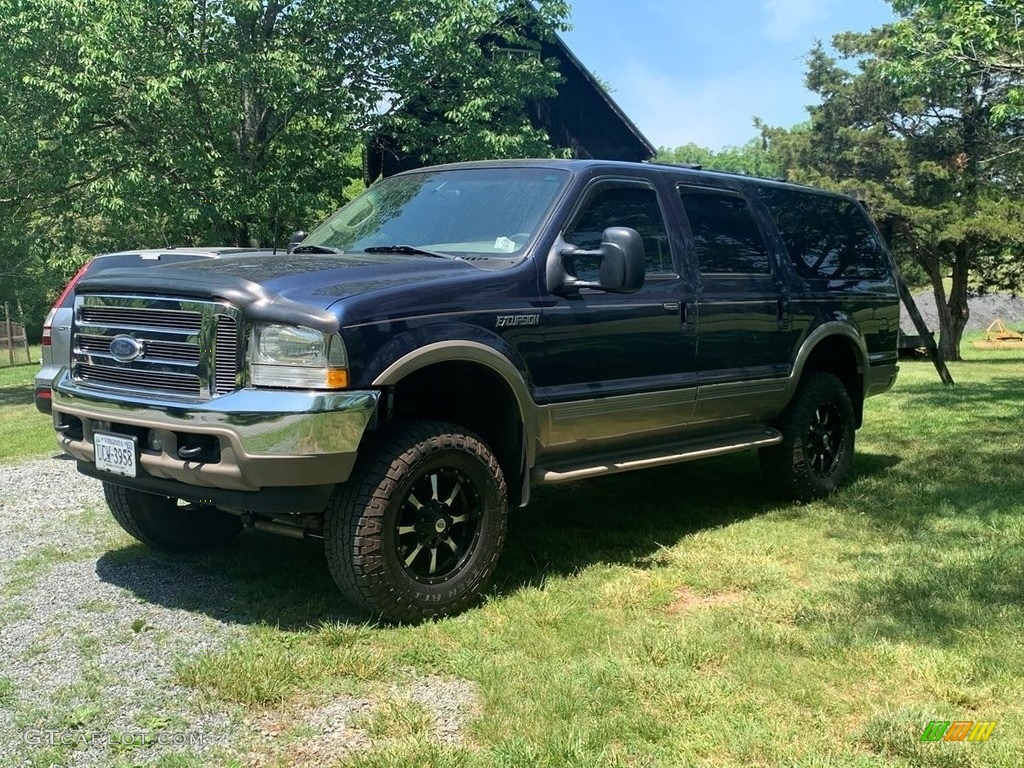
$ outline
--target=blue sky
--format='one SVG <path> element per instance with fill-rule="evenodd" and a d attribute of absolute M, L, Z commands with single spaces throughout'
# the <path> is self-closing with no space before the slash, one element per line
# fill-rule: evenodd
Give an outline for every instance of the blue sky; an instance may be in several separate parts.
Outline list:
<path fill-rule="evenodd" d="M 893 19 L 891 8 L 884 0 L 573 0 L 571 22 L 574 28 L 561 36 L 584 64 L 611 86 L 613 97 L 654 145 L 674 147 L 691 142 L 714 149 L 729 145 L 741 145 L 757 134 L 751 123 L 755 115 L 772 125 L 788 127 L 807 118 L 805 107 L 816 99 L 804 86 L 804 58 L 817 39 L 827 42 L 840 31 L 866 31 Z"/>

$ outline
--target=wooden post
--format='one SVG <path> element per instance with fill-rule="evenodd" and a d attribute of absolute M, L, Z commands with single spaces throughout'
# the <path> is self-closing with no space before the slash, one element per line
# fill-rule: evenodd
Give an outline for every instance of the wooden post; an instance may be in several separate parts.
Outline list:
<path fill-rule="evenodd" d="M 23 329 L 23 340 L 27 361 L 30 365 L 32 363 L 31 352 L 27 336 L 27 324 L 25 321 L 25 317 L 22 306 L 20 302 L 20 298 L 16 298 L 17 308 L 19 315 L 20 322 L 22 323 Z"/>
<path fill-rule="evenodd" d="M 925 347 L 943 383 L 947 386 L 953 386 L 955 383 L 944 361 L 941 357 L 934 339 L 920 313 L 905 281 L 897 266 L 893 263 L 894 272 L 899 292 L 904 305 L 920 337 L 924 341 Z"/>
<path fill-rule="evenodd" d="M 946 386 L 953 386 L 955 383 L 944 361 L 941 357 L 932 335 L 921 315 L 897 264 L 895 258 L 890 258 L 899 293 L 903 303 L 920 337 L 924 342 L 928 354 L 941 379 Z M 896 221 L 902 218 L 894 214 L 888 214 L 885 219 L 882 229 L 883 236 L 890 251 L 892 250 L 894 238 L 896 231 Z"/>
<path fill-rule="evenodd" d="M 5 302 L 4 307 L 5 313 L 6 333 L 8 345 L 9 357 L 11 366 L 14 366 L 14 354 L 13 349 L 14 343 L 12 326 L 10 317 L 9 304 Z"/>

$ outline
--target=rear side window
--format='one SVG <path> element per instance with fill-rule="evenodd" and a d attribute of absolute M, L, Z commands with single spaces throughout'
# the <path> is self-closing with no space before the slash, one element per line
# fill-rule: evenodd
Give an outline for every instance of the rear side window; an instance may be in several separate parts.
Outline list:
<path fill-rule="evenodd" d="M 776 222 L 782 239 L 797 273 L 806 279 L 827 279 L 884 280 L 888 275 L 885 254 L 864 209 L 854 202 L 843 198 L 785 189 L 762 187 L 760 194 Z"/>
<path fill-rule="evenodd" d="M 681 188 L 680 193 L 684 209 L 693 235 L 697 259 L 702 274 L 770 274 L 769 256 L 761 234 L 746 201 L 741 196 L 716 191 Z"/>

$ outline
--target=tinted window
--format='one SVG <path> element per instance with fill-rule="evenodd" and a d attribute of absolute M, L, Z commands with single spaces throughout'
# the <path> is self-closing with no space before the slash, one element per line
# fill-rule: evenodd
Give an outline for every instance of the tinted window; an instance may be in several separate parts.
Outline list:
<path fill-rule="evenodd" d="M 628 227 L 634 229 L 641 235 L 644 245 L 647 275 L 658 274 L 668 274 L 675 275 L 664 222 L 656 193 L 653 189 L 631 186 L 627 187 L 604 187 L 592 197 L 565 236 L 567 241 L 584 250 L 595 250 L 600 246 L 604 230 L 611 227 Z M 576 269 L 575 276 L 587 280 L 597 280 L 598 265 L 591 260 L 577 263 L 568 267 Z"/>
<path fill-rule="evenodd" d="M 681 197 L 694 239 L 697 258 L 702 274 L 768 274 L 770 270 L 768 253 L 757 225 L 745 200 L 739 196 L 723 193 L 700 190 L 680 189 Z"/>
<path fill-rule="evenodd" d="M 824 279 L 885 279 L 887 275 L 886 260 L 881 246 L 863 208 L 854 202 L 843 198 L 776 188 L 762 188 L 761 194 L 777 224 L 781 236 L 796 270 L 802 277 Z"/>
<path fill-rule="evenodd" d="M 346 251 L 360 251 L 365 248 L 395 245 L 410 245 L 451 254 L 508 257 L 520 254 L 538 231 L 546 214 L 568 181 L 568 174 L 557 170 L 507 167 L 425 171 L 391 177 L 374 185 L 325 221 L 304 241 L 304 245 L 322 245 Z"/>

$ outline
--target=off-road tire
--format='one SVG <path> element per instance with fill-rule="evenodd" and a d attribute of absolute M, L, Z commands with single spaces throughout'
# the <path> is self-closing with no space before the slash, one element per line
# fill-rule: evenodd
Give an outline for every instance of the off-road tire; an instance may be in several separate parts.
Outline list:
<path fill-rule="evenodd" d="M 243 528 L 242 519 L 212 507 L 179 507 L 176 499 L 147 493 L 104 482 L 103 489 L 107 504 L 114 518 L 125 531 L 142 543 L 154 549 L 165 551 L 190 551 L 221 546 L 236 536 Z"/>
<path fill-rule="evenodd" d="M 832 374 L 810 370 L 802 379 L 793 400 L 776 425 L 783 434 L 781 444 L 760 450 L 760 463 L 766 478 L 788 497 L 808 501 L 828 495 L 836 491 L 846 478 L 852 465 L 855 438 L 854 411 L 849 393 L 841 381 Z"/>
<path fill-rule="evenodd" d="M 326 510 L 324 532 L 326 557 L 331 575 L 346 598 L 361 611 L 386 621 L 409 623 L 459 613 L 477 600 L 492 575 L 504 543 L 507 521 L 507 486 L 501 467 L 488 446 L 467 429 L 443 422 L 417 421 L 396 428 L 359 464 L 350 480 L 337 487 Z"/>

